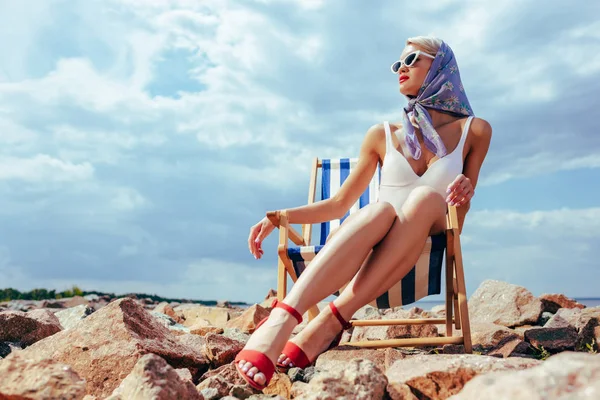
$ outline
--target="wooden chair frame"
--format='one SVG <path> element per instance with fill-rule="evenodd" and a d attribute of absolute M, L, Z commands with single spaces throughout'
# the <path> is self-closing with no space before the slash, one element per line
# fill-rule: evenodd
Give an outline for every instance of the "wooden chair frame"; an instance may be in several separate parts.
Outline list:
<path fill-rule="evenodd" d="M 431 346 L 437 346 L 447 344 L 460 344 L 464 345 L 466 353 L 472 353 L 472 347 L 466 290 L 460 240 L 460 233 L 456 207 L 448 206 L 446 234 L 447 244 L 445 251 L 446 261 L 446 314 L 445 318 L 379 320 L 350 320 L 351 326 L 382 326 L 405 325 L 438 324 L 446 324 L 446 336 L 434 338 L 413 338 L 351 342 L 343 343 L 347 345 L 368 348 Z M 302 226 L 302 235 L 289 224 L 285 210 L 278 213 L 272 212 L 266 215 L 279 229 L 277 299 L 283 300 L 287 292 L 287 275 L 289 274 L 294 283 L 298 278 L 288 255 L 288 240 L 299 246 L 309 246 L 311 241 L 312 225 L 306 224 Z M 312 165 L 308 199 L 308 204 L 314 203 L 315 199 L 318 169 L 322 167 L 321 159 L 315 158 Z M 315 304 L 308 312 L 309 320 L 313 319 L 320 313 L 318 308 Z M 457 330 L 461 329 L 462 336 L 453 336 L 452 324 Z M 453 309 L 456 315 L 453 319 Z"/>

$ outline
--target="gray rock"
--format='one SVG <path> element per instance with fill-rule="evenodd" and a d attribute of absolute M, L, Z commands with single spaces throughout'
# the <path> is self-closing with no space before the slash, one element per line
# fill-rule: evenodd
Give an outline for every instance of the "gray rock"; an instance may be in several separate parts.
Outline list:
<path fill-rule="evenodd" d="M 56 312 L 55 315 L 59 320 L 64 330 L 65 329 L 70 329 L 86 317 L 94 312 L 94 309 L 85 304 L 81 304 L 81 305 Z"/>
<path fill-rule="evenodd" d="M 544 362 L 532 368 L 522 371 L 504 371 L 487 374 L 476 377 L 467 383 L 460 393 L 450 398 L 454 400 L 504 399 L 519 400 L 596 400 L 600 398 L 600 356 L 582 353 L 565 352 L 552 356 Z"/>

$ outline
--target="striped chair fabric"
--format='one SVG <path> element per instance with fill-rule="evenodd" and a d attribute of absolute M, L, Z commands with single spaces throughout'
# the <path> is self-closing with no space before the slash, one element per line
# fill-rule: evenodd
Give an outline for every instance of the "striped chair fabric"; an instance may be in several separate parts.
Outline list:
<path fill-rule="evenodd" d="M 440 294 L 441 290 L 441 275 L 444 251 L 446 247 L 446 233 L 429 237 L 416 264 L 405 277 L 386 292 L 369 304 L 380 309 L 396 307 L 409 304 L 429 295 Z M 380 172 L 379 167 L 366 190 L 341 220 L 330 221 L 320 224 L 320 241 L 318 245 L 310 246 L 292 246 L 288 248 L 288 256 L 292 262 L 297 276 L 301 275 L 324 246 L 329 233 L 336 228 L 351 214 L 363 207 L 378 200 L 378 190 L 380 179 Z M 341 158 L 343 159 L 322 159 L 321 188 L 321 200 L 325 200 L 335 195 L 356 165 L 358 159 Z M 338 290 L 334 295 L 340 295 Z M 348 282 L 340 290 L 344 289 Z"/>

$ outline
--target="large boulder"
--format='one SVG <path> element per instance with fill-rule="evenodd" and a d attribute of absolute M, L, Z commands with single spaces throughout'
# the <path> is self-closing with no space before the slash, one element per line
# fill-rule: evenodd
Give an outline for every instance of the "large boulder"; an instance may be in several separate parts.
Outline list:
<path fill-rule="evenodd" d="M 454 394 L 458 393 L 467 382 L 477 375 L 500 370 L 521 370 L 540 364 L 538 360 L 519 358 L 502 358 L 474 355 L 417 355 L 396 361 L 386 372 L 389 383 L 387 388 L 392 400 L 410 398 L 407 394 L 412 393 L 415 399 L 445 399 Z M 491 399 L 496 397 L 486 397 Z"/>
<path fill-rule="evenodd" d="M 511 327 L 529 324 L 535 325 L 542 313 L 542 302 L 524 287 L 494 280 L 486 280 L 481 284 L 468 301 L 470 319 L 474 322 L 486 322 Z"/>
<path fill-rule="evenodd" d="M 329 370 L 338 367 L 342 367 L 354 359 L 366 359 L 372 362 L 382 371 L 386 371 L 389 366 L 393 364 L 397 360 L 406 357 L 401 351 L 392 348 L 378 349 L 359 348 L 351 346 L 346 346 L 342 345 L 334 348 L 319 355 L 316 360 L 315 365 L 318 370 Z"/>
<path fill-rule="evenodd" d="M 253 333 L 259 323 L 265 318 L 269 316 L 270 311 L 256 304 L 252 306 L 247 309 L 239 316 L 229 321 L 225 325 L 225 327 L 230 328 L 236 328 L 246 333 Z"/>
<path fill-rule="evenodd" d="M 58 318 L 51 312 L 47 310 L 33 310 L 26 313 L 19 311 L 8 311 L 0 312 L 0 342 L 18 342 L 23 346 L 28 346 L 38 341 L 54 334 L 62 330 L 61 324 Z"/>
<path fill-rule="evenodd" d="M 409 338 L 416 337 L 420 338 L 429 337 L 439 337 L 438 329 L 435 325 L 421 324 L 416 325 L 399 325 L 377 326 L 357 326 L 353 328 L 352 334 L 350 342 Z M 371 312 L 366 315 L 366 320 L 375 319 L 387 320 L 396 319 L 409 319 L 422 318 L 421 314 L 414 307 L 411 311 L 398 308 L 387 312 L 382 316 L 375 312 Z"/>
<path fill-rule="evenodd" d="M 1 364 L 15 358 L 34 362 L 47 359 L 70 365 L 77 374 L 87 381 L 86 390 L 88 394 L 104 398 L 109 395 L 132 370 L 139 358 L 146 354 L 151 353 L 159 355 L 175 368 L 195 368 L 206 371 L 210 364 L 200 349 L 195 349 L 181 343 L 147 311 L 136 300 L 125 298 L 113 302 L 89 316 L 71 329 L 59 332 L 18 352 L 10 354 Z"/>
<path fill-rule="evenodd" d="M 552 356 L 541 364 L 524 371 L 508 371 L 496 372 L 476 377 L 466 384 L 462 391 L 457 395 L 449 398 L 453 400 L 504 399 L 519 400 L 555 400 L 559 399 L 596 400 L 600 398 L 600 356 L 582 353 L 565 352 Z"/>
<path fill-rule="evenodd" d="M 327 370 L 319 372 L 307 385 L 303 387 L 300 395 L 296 399 L 306 400 L 347 398 L 358 399 L 383 399 L 385 395 L 385 391 L 387 383 L 387 379 L 385 375 L 373 362 L 363 359 L 354 359 L 342 365 L 337 365 Z"/>
<path fill-rule="evenodd" d="M 59 319 L 60 323 L 64 329 L 69 329 L 73 327 L 82 320 L 94 312 L 94 309 L 90 307 L 86 304 L 82 304 L 77 306 L 62 310 L 55 313 L 55 316 Z"/>
<path fill-rule="evenodd" d="M 577 331 L 577 339 L 576 350 L 587 350 L 590 348 L 599 352 L 600 336 L 600 307 L 592 307 L 594 308 L 577 309 L 579 308 L 569 309 L 564 308 L 558 310 L 556 314 L 544 325 L 544 328 L 565 328 L 569 327 Z"/>
<path fill-rule="evenodd" d="M 501 325 L 487 322 L 476 322 L 471 325 L 471 337 L 473 346 L 478 345 L 484 348 L 490 348 L 496 346 L 503 340 L 507 338 L 515 338 L 521 336 L 513 330 Z"/>
<path fill-rule="evenodd" d="M 158 400 L 184 399 L 195 400 L 202 400 L 203 398 L 190 380 L 183 380 L 179 375 L 165 360 L 158 356 L 153 354 L 147 354 L 139 359 L 132 371 L 121 383 L 106 400 L 143 400 L 147 399 Z"/>
<path fill-rule="evenodd" d="M 0 399 L 39 400 L 68 399 L 81 399 L 85 395 L 86 387 L 85 381 L 69 366 L 50 359 L 34 360 L 11 358 L 0 362 Z"/>

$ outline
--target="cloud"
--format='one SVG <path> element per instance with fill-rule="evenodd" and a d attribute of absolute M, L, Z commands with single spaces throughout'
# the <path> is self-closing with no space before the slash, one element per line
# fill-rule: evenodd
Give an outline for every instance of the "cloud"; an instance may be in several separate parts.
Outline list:
<path fill-rule="evenodd" d="M 189 293 L 199 298 L 227 297 L 257 302 L 276 281 L 261 278 L 246 284 L 228 283 L 235 274 L 263 273 L 275 265 L 276 234 L 263 245 L 274 250 L 255 264 L 245 248 L 248 230 L 269 210 L 296 206 L 305 203 L 312 158 L 356 156 L 366 131 L 373 123 L 397 119 L 403 102 L 388 66 L 399 55 L 407 37 L 430 33 L 443 37 L 454 49 L 472 105 L 478 115 L 489 120 L 495 130 L 492 145 L 482 171 L 481 182 L 491 188 L 518 180 L 535 184 L 535 179 L 557 179 L 558 173 L 598 169 L 600 141 L 592 114 L 599 85 L 593 78 L 600 68 L 597 21 L 590 5 L 554 4 L 541 8 L 534 2 L 482 2 L 448 0 L 431 3 L 384 4 L 349 7 L 342 2 L 306 1 L 171 1 L 113 0 L 105 2 L 38 2 L 35 6 L 13 3 L 0 5 L 0 31 L 7 40 L 0 43 L 0 172 L 0 237 L 11 258 L 11 270 L 20 272 L 19 284 L 87 284 L 89 288 Z M 484 232 L 492 255 L 541 261 L 546 242 L 533 238 L 508 256 L 490 232 L 511 227 L 487 226 L 479 221 L 498 217 L 515 226 L 520 235 L 542 232 L 525 226 L 533 220 L 515 203 L 502 205 L 516 214 L 504 219 L 494 208 L 467 219 L 475 224 L 465 243 L 469 252 L 482 245 L 480 232 Z M 570 231 L 568 219 L 544 213 L 540 225 Z M 515 279 L 528 283 L 522 269 L 508 266 Z M 576 207 L 566 203 L 567 214 L 585 221 L 591 215 L 577 216 Z M 556 245 L 558 260 L 565 260 L 570 249 Z"/>

